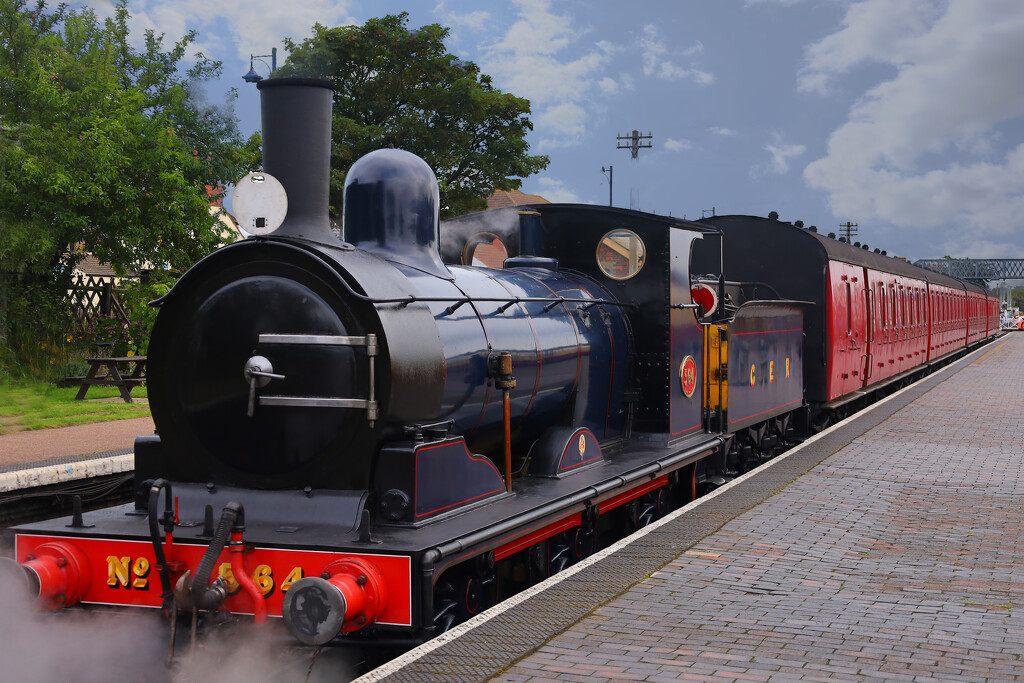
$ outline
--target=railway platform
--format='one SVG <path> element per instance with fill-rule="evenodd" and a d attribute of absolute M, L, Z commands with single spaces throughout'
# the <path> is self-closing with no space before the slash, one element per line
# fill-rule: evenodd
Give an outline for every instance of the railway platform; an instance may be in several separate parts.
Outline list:
<path fill-rule="evenodd" d="M 1010 334 L 805 442 L 795 449 L 510 600 L 362 677 L 359 681 L 836 680 L 1024 680 L 1024 377 L 1024 335 Z"/>
<path fill-rule="evenodd" d="M 152 417 L 146 417 L 0 434 L 0 527 L 24 521 L 37 513 L 50 516 L 70 513 L 71 496 L 80 493 L 87 509 L 113 504 L 116 489 L 129 480 L 134 469 L 134 439 L 139 435 L 153 433 L 154 427 Z M 33 501 L 26 507 L 25 501 Z"/>
<path fill-rule="evenodd" d="M 85 478 L 92 475 L 92 469 L 128 471 L 134 468 L 132 455 L 135 437 L 154 432 L 152 417 L 143 417 L 54 428 L 0 434 L 0 490 L 15 490 L 42 483 L 53 483 L 57 480 Z"/>

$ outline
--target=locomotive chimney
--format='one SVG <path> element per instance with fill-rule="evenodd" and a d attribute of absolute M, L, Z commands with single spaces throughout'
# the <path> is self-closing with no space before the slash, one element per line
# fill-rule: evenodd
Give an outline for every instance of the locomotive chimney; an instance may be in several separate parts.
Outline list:
<path fill-rule="evenodd" d="M 339 241 L 330 225 L 329 210 L 332 85 L 329 81 L 305 78 L 278 78 L 262 80 L 257 85 L 261 94 L 264 170 L 279 180 L 287 193 L 288 211 L 283 223 L 273 234 L 277 236 L 297 237 L 330 244 Z"/>

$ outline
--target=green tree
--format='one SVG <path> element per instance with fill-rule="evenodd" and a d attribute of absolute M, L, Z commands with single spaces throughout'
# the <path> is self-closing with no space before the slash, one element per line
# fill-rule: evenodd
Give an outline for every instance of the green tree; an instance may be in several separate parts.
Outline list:
<path fill-rule="evenodd" d="M 436 171 L 440 190 L 443 217 L 485 208 L 485 197 L 496 189 L 518 189 L 522 179 L 547 167 L 547 156 L 530 156 L 525 136 L 532 128 L 529 101 L 493 88 L 491 76 L 481 73 L 475 64 L 454 58 L 443 45 L 449 30 L 436 23 L 409 31 L 407 12 L 367 21 L 364 25 L 329 28 L 316 24 L 312 37 L 298 44 L 285 40 L 290 56 L 278 75 L 317 77 L 332 80 L 335 90 L 333 101 L 331 202 L 336 214 L 340 211 L 345 175 L 353 162 L 370 151 L 392 145 L 418 154 Z"/>
<path fill-rule="evenodd" d="M 1024 287 L 1019 287 L 1012 290 L 1011 295 L 1011 305 L 1023 311 L 1024 311 Z"/>
<path fill-rule="evenodd" d="M 0 5 L 0 331 L 14 347 L 31 342 L 39 321 L 31 319 L 32 307 L 45 306 L 52 317 L 59 317 L 72 270 L 87 250 L 122 274 L 154 263 L 182 270 L 217 246 L 221 239 L 209 210 L 208 186 L 216 189 L 236 179 L 252 161 L 252 140 L 246 148 L 229 107 L 209 107 L 202 98 L 201 83 L 219 73 L 220 65 L 199 54 L 188 70 L 181 63 L 196 35 L 189 33 L 165 51 L 162 37 L 147 31 L 143 50 L 131 46 L 127 24 L 130 17 L 123 0 L 116 5 L 114 17 L 101 22 L 91 9 L 72 11 L 62 5 L 50 12 L 42 0 L 31 6 L 27 0 L 1 0 Z"/>

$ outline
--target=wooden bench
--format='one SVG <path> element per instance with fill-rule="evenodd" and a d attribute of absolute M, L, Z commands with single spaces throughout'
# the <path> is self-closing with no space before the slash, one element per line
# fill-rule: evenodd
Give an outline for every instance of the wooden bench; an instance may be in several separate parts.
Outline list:
<path fill-rule="evenodd" d="M 80 388 L 74 400 L 83 400 L 90 386 L 97 385 L 113 386 L 117 387 L 123 400 L 128 403 L 133 403 L 130 393 L 133 388 L 145 382 L 145 367 L 147 358 L 143 356 L 128 356 L 124 357 L 101 357 L 84 359 L 90 366 L 86 376 L 82 377 L 66 377 L 61 380 L 64 385 L 79 385 Z M 124 374 L 122 370 L 127 372 L 128 365 L 134 363 L 134 367 L 129 374 Z M 105 369 L 105 374 L 100 374 L 101 369 Z"/>

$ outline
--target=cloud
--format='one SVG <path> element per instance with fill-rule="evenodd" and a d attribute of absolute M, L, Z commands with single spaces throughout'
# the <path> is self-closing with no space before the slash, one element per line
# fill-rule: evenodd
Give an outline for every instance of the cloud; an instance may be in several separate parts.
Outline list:
<path fill-rule="evenodd" d="M 708 129 L 708 132 L 714 135 L 729 137 L 737 135 L 736 131 L 727 127 L 713 126 Z"/>
<path fill-rule="evenodd" d="M 490 13 L 483 11 L 475 11 L 462 14 L 447 9 L 445 2 L 441 1 L 436 4 L 433 13 L 442 19 L 442 24 L 453 29 L 461 28 L 465 28 L 473 30 L 482 30 L 488 27 L 492 20 Z"/>
<path fill-rule="evenodd" d="M 533 178 L 532 181 L 540 185 L 540 188 L 536 190 L 536 193 L 553 203 L 579 203 L 580 199 L 576 193 L 566 188 L 563 181 L 545 176 Z"/>
<path fill-rule="evenodd" d="M 915 39 L 926 33 L 939 16 L 939 5 L 932 0 L 864 0 L 850 6 L 839 30 L 809 47 L 806 54 L 806 63 L 798 78 L 798 90 L 825 93 L 831 78 L 863 63 L 871 62 L 884 63 L 900 68 L 910 63 L 915 56 Z"/>
<path fill-rule="evenodd" d="M 547 137 L 541 140 L 539 146 L 542 150 L 546 146 L 558 146 L 569 141 L 578 141 L 585 131 L 585 125 L 587 118 L 586 109 L 577 102 L 566 101 L 546 107 L 535 116 L 536 128 L 542 131 Z"/>
<path fill-rule="evenodd" d="M 642 51 L 642 68 L 644 75 L 668 80 L 691 79 L 699 85 L 707 85 L 715 81 L 713 74 L 697 69 L 680 66 L 669 58 L 673 55 L 660 38 L 658 30 L 655 26 L 650 24 L 643 27 L 643 36 L 638 40 Z M 677 54 L 686 57 L 696 55 L 703 51 L 703 44 L 699 42 L 694 46 Z"/>
<path fill-rule="evenodd" d="M 912 11 L 925 8 L 916 0 L 869 0 L 850 6 L 840 30 L 808 48 L 809 61 L 800 76 L 817 87 L 866 60 L 895 65 L 896 74 L 868 89 L 849 109 L 848 120 L 830 134 L 826 155 L 808 165 L 803 174 L 809 186 L 826 192 L 833 212 L 866 221 L 872 219 L 910 228 L 929 228 L 928 241 L 946 253 L 978 256 L 1024 255 L 1024 134 L 1024 88 L 1020 87 L 1019 65 L 1024 62 L 1024 5 L 1017 0 L 950 0 L 941 11 L 911 18 Z M 871 39 L 871 32 L 887 25 L 899 25 L 902 33 Z"/>
<path fill-rule="evenodd" d="M 686 139 L 678 139 L 668 138 L 664 144 L 664 146 L 667 150 L 674 151 L 683 151 L 693 149 L 693 143 Z"/>
<path fill-rule="evenodd" d="M 282 37 L 289 37 L 298 41 L 310 35 L 313 25 L 318 22 L 329 27 L 355 23 L 348 13 L 350 0 L 308 0 L 301 3 L 282 3 L 274 0 L 228 0 L 212 3 L 207 0 L 162 0 L 158 3 L 131 3 L 129 10 L 132 15 L 131 26 L 133 37 L 141 42 L 144 30 L 151 29 L 157 34 L 166 33 L 165 45 L 177 40 L 189 30 L 196 29 L 199 33 L 199 46 L 208 56 L 222 52 L 224 42 L 231 46 L 238 58 L 247 62 L 250 54 L 269 54 L 273 47 L 278 47 L 278 65 L 284 62 L 281 41 Z M 100 16 L 112 16 L 114 9 L 110 2 L 89 3 Z"/>
<path fill-rule="evenodd" d="M 682 54 L 684 56 L 693 56 L 702 53 L 704 49 L 704 45 L 701 41 L 697 41 L 693 46 L 683 51 Z"/>
<path fill-rule="evenodd" d="M 765 145 L 763 149 L 771 154 L 771 162 L 767 170 L 777 174 L 784 174 L 788 172 L 789 168 L 789 161 L 803 154 L 806 150 L 805 145 L 794 145 L 784 143 L 780 134 L 776 133 L 773 136 L 773 142 Z"/>
<path fill-rule="evenodd" d="M 583 37 L 572 17 L 552 13 L 549 0 L 513 0 L 519 17 L 499 40 L 483 46 L 480 64 L 484 72 L 491 74 L 503 89 L 529 99 L 533 108 L 538 132 L 543 138 L 538 146 L 549 147 L 577 144 L 580 140 L 587 118 L 585 105 L 594 91 L 608 92 L 615 82 L 600 72 L 617 48 L 606 42 L 598 42 L 579 57 L 563 61 L 562 52 L 577 47 Z"/>
<path fill-rule="evenodd" d="M 609 77 L 605 77 L 598 82 L 598 86 L 607 94 L 614 94 L 618 93 L 621 86 L 617 81 Z"/>

